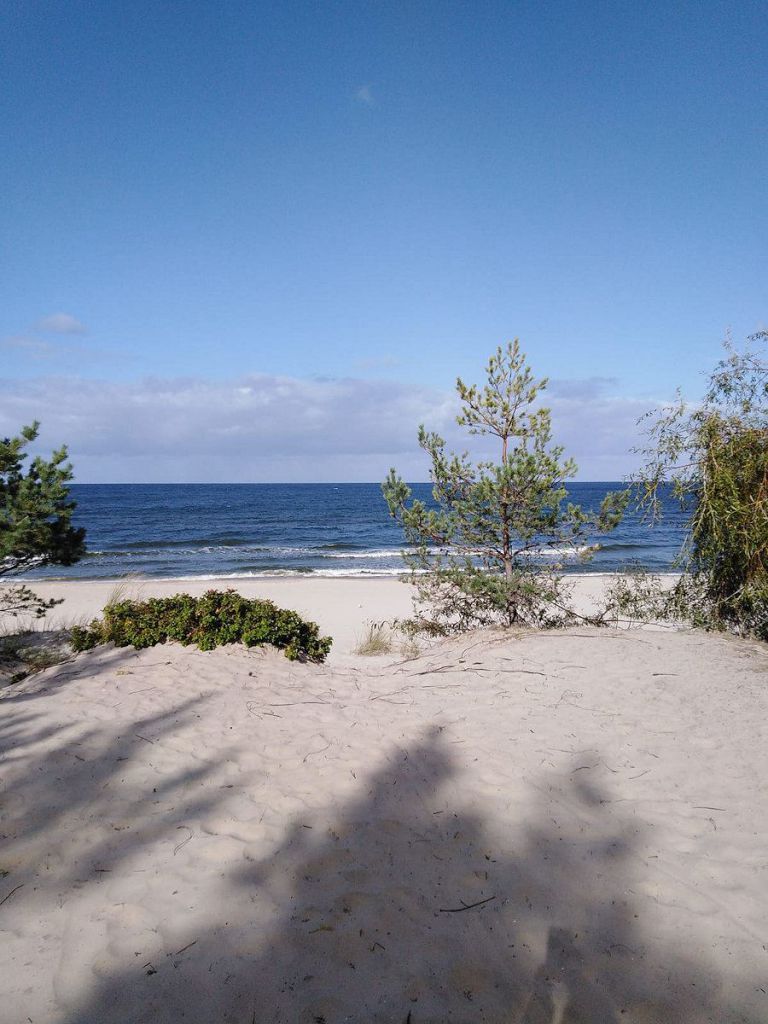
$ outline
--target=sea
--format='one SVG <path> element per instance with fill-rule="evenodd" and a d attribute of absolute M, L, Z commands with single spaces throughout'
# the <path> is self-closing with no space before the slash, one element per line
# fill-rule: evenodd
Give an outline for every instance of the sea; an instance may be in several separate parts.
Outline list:
<path fill-rule="evenodd" d="M 48 566 L 26 574 L 32 578 L 112 579 L 133 575 L 155 578 L 249 578 L 287 576 L 352 577 L 396 576 L 404 571 L 402 531 L 390 517 L 378 483 L 342 484 L 167 484 L 73 485 L 70 491 L 77 504 L 74 522 L 86 529 L 88 554 L 73 567 Z M 599 547 L 590 563 L 575 562 L 572 571 L 606 573 L 638 565 L 655 572 L 671 571 L 683 539 L 686 518 L 669 494 L 664 496 L 664 516 L 658 525 L 651 527 L 632 511 L 612 534 L 592 538 Z M 588 509 L 596 509 L 608 490 L 622 489 L 622 483 L 570 483 L 569 498 Z M 415 497 L 431 501 L 430 484 L 411 484 Z M 553 555 L 542 550 L 539 557 L 544 561 Z"/>

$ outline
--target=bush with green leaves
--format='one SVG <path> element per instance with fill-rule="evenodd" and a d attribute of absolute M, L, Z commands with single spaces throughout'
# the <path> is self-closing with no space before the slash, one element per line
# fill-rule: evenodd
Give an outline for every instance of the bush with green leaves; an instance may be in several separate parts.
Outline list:
<path fill-rule="evenodd" d="M 653 522 L 662 511 L 661 492 L 664 484 L 672 483 L 673 492 L 689 515 L 686 540 L 677 563 L 683 574 L 673 590 L 644 597 L 649 616 L 678 618 L 709 629 L 726 629 L 768 641 L 768 362 L 763 351 L 768 341 L 768 331 L 751 336 L 743 350 L 726 341 L 726 356 L 715 368 L 703 401 L 691 406 L 681 399 L 671 408 L 656 414 L 650 427 L 645 467 L 635 480 L 640 489 L 641 505 Z M 639 593 L 633 600 L 640 610 Z"/>
<path fill-rule="evenodd" d="M 553 443 L 550 410 L 538 403 L 547 381 L 534 379 L 517 339 L 504 349 L 498 348 L 487 365 L 487 382 L 484 387 L 468 386 L 459 378 L 456 389 L 463 408 L 456 422 L 471 434 L 495 437 L 500 449 L 497 459 L 472 463 L 468 454 L 447 453 L 444 439 L 420 426 L 418 442 L 430 458 L 434 505 L 412 499 L 412 491 L 393 468 L 382 487 L 391 514 L 401 525 L 414 552 L 404 555 L 416 590 L 417 622 L 423 631 L 437 634 L 494 624 L 546 627 L 564 624 L 576 618 L 562 570 L 567 561 L 589 561 L 594 535 L 614 529 L 620 521 L 629 496 L 625 491 L 608 494 L 597 512 L 590 512 L 568 501 L 565 482 L 576 475 L 576 463 L 564 457 L 564 448 Z"/>
<path fill-rule="evenodd" d="M 305 620 L 296 612 L 279 608 L 272 601 L 245 598 L 232 589 L 225 591 L 210 590 L 198 598 L 185 594 L 142 600 L 121 600 L 104 607 L 102 619 L 93 621 L 88 627 L 74 627 L 71 631 L 71 644 L 76 651 L 88 650 L 98 645 L 111 642 L 120 647 L 131 646 L 141 649 L 171 641 L 197 646 L 202 650 L 210 650 L 226 644 L 241 643 L 249 647 L 270 644 L 284 651 L 287 659 L 323 662 L 333 642 L 330 637 L 321 637 L 317 624 Z"/>

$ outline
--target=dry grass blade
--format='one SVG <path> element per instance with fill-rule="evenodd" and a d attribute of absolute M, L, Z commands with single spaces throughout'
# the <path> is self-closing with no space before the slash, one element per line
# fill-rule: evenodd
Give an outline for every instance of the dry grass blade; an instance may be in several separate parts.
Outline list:
<path fill-rule="evenodd" d="M 354 649 L 355 654 L 366 656 L 373 656 L 391 653 L 393 648 L 392 631 L 387 621 L 367 623 L 367 630 Z"/>

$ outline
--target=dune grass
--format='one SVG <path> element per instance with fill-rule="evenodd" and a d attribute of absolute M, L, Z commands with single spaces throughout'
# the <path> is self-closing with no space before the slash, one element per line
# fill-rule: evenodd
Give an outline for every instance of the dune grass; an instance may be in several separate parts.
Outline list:
<path fill-rule="evenodd" d="M 367 622 L 365 632 L 354 649 L 354 653 L 363 656 L 374 656 L 392 653 L 393 647 L 393 640 L 392 629 L 387 621 Z"/>

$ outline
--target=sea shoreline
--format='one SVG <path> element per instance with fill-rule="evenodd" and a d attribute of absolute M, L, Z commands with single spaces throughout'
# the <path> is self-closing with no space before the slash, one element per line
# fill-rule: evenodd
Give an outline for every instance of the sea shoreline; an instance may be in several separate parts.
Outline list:
<path fill-rule="evenodd" d="M 223 485 L 73 486 L 76 525 L 85 527 L 88 551 L 82 561 L 71 568 L 51 567 L 30 575 L 68 579 L 106 579 L 133 573 L 158 578 L 205 577 L 253 578 L 292 575 L 397 577 L 406 567 L 401 552 L 412 549 L 398 524 L 389 515 L 378 484 L 322 485 L 273 485 L 246 485 L 234 490 Z M 636 511 L 629 512 L 615 532 L 586 536 L 553 552 L 546 544 L 533 556 L 541 566 L 563 558 L 567 572 L 617 572 L 634 563 L 645 565 L 650 571 L 670 569 L 684 539 L 685 523 L 677 504 L 665 497 L 663 523 L 651 528 Z M 621 488 L 616 482 L 573 483 L 568 499 L 594 513 L 610 490 Z M 414 497 L 430 505 L 433 499 L 430 484 L 415 484 Z M 593 552 L 588 564 L 579 559 L 577 549 Z"/>

